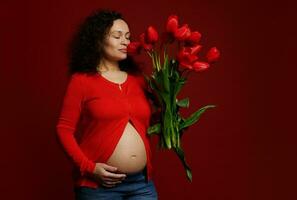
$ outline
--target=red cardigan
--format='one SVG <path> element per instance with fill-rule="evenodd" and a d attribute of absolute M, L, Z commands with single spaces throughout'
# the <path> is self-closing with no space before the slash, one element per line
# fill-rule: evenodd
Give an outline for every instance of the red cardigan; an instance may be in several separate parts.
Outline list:
<path fill-rule="evenodd" d="M 75 186 L 87 186 L 93 188 L 97 188 L 101 186 L 92 176 L 96 162 L 106 163 L 113 152 L 121 136 L 128 121 L 130 120 L 141 137 L 144 143 L 147 155 L 146 176 L 146 182 L 152 178 L 152 170 L 150 141 L 146 131 L 150 124 L 150 120 L 152 112 L 150 104 L 144 92 L 148 86 L 143 76 L 128 74 L 126 81 L 120 85 L 110 81 L 99 74 L 74 73 L 71 77 L 68 83 L 56 129 L 59 140 L 67 153 L 75 164 L 76 173 L 73 174 Z M 78 140 L 76 132 L 79 132 L 80 137 Z"/>

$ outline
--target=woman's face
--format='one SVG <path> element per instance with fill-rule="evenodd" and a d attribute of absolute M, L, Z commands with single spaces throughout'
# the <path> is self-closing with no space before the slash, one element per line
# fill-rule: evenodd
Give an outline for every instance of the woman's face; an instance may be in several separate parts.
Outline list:
<path fill-rule="evenodd" d="M 113 26 L 111 27 L 109 32 L 106 36 L 104 43 L 103 50 L 104 48 L 104 58 L 108 60 L 115 61 L 119 61 L 127 58 L 127 46 L 130 42 L 130 35 L 129 28 L 127 24 L 124 20 L 120 19 L 118 19 L 113 22 Z"/>

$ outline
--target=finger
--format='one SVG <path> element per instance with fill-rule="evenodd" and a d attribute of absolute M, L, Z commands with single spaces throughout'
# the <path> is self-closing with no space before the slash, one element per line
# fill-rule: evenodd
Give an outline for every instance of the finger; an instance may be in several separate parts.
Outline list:
<path fill-rule="evenodd" d="M 105 163 L 104 168 L 105 170 L 113 172 L 117 171 L 117 168 L 106 164 Z"/>
<path fill-rule="evenodd" d="M 112 178 L 106 177 L 101 179 L 104 181 L 121 181 L 124 179 L 122 178 Z"/>
<path fill-rule="evenodd" d="M 107 172 L 105 176 L 105 177 L 110 178 L 117 178 L 117 179 L 121 178 L 125 178 L 127 176 L 124 174 L 119 174 Z"/>
<path fill-rule="evenodd" d="M 106 187 L 110 187 L 108 188 L 113 187 L 116 185 L 114 184 L 112 184 L 104 182 L 100 184 Z"/>
<path fill-rule="evenodd" d="M 102 177 L 102 179 L 108 180 L 112 180 L 121 181 L 127 178 L 125 176 L 121 177 L 110 177 L 108 174 Z"/>
<path fill-rule="evenodd" d="M 116 186 L 116 185 L 121 183 L 121 181 L 117 181 L 115 182 L 107 182 L 103 183 L 111 187 Z"/>
<path fill-rule="evenodd" d="M 120 181 L 107 181 L 103 183 L 106 183 L 104 184 L 114 185 L 122 182 Z"/>

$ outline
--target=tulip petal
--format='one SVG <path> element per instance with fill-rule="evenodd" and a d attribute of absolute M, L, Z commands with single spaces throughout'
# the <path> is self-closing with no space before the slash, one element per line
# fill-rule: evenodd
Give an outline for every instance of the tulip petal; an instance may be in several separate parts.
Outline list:
<path fill-rule="evenodd" d="M 178 17 L 175 15 L 171 15 L 170 17 L 169 15 L 166 25 L 166 31 L 170 33 L 175 33 L 177 31 L 178 27 Z"/>
<path fill-rule="evenodd" d="M 127 47 L 127 53 L 132 54 L 139 54 L 141 50 L 141 43 L 139 42 L 130 42 L 128 46 Z"/>
<path fill-rule="evenodd" d="M 153 45 L 151 44 L 146 43 L 145 38 L 145 33 L 142 33 L 140 36 L 140 42 L 142 47 L 147 51 L 151 51 L 153 49 Z"/>
<path fill-rule="evenodd" d="M 193 69 L 192 65 L 186 62 L 180 62 L 180 66 L 187 68 L 191 70 Z"/>
<path fill-rule="evenodd" d="M 178 29 L 177 30 L 174 34 L 175 38 L 180 41 L 183 41 L 187 39 L 191 34 L 190 27 L 189 29 L 188 24 L 184 24 L 183 26 Z"/>
<path fill-rule="evenodd" d="M 149 26 L 146 33 L 146 39 L 147 43 L 152 44 L 156 43 L 158 40 L 158 33 L 154 27 L 153 26 Z"/>
<path fill-rule="evenodd" d="M 217 61 L 220 56 L 220 52 L 216 47 L 212 47 L 207 53 L 206 57 L 208 62 L 213 62 Z"/>
<path fill-rule="evenodd" d="M 194 46 L 190 48 L 190 52 L 191 54 L 195 54 L 196 55 L 202 48 L 202 46 L 201 45 L 198 45 Z"/>
<path fill-rule="evenodd" d="M 193 69 L 197 72 L 203 71 L 209 68 L 209 64 L 207 62 L 203 62 L 197 61 L 193 64 Z"/>
<path fill-rule="evenodd" d="M 190 69 L 193 69 L 193 63 L 198 60 L 198 56 L 194 54 L 191 54 L 191 50 L 192 49 L 183 47 L 178 53 L 176 57 L 179 62 L 181 66 L 186 67 Z"/>
<path fill-rule="evenodd" d="M 185 42 L 186 42 L 186 45 L 191 46 L 198 44 L 201 38 L 201 34 L 197 31 L 191 32 L 191 35 L 187 38 Z"/>

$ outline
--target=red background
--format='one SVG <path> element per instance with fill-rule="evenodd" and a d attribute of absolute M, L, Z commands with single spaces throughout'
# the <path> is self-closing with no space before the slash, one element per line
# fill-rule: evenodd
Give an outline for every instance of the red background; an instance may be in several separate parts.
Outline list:
<path fill-rule="evenodd" d="M 27 1 L 1 1 L 0 69 L 1 113 L 1 150 L 1 182 L 1 199 L 28 199 L 32 200 L 73 199 L 71 176 L 71 164 L 64 154 L 56 139 L 55 128 L 66 83 L 67 60 L 65 52 L 67 44 L 79 22 L 95 8 L 110 8 L 122 12 L 129 24 L 132 34 L 137 37 L 150 23 L 162 31 L 168 14 L 178 14 L 182 23 L 186 23 L 203 34 L 201 42 L 205 51 L 212 46 L 217 46 L 222 52 L 221 60 L 204 73 L 192 74 L 181 95 L 191 97 L 190 108 L 183 111 L 186 115 L 207 104 L 216 104 L 217 108 L 207 111 L 198 123 L 191 127 L 183 138 L 183 146 L 186 153 L 186 158 L 193 171 L 193 182 L 189 183 L 179 160 L 172 152 L 160 151 L 155 147 L 157 141 L 155 137 L 153 150 L 154 180 L 160 199 L 239 200 L 292 200 L 297 198 L 296 149 L 296 77 L 296 5 L 288 1 L 219 1 L 215 0 L 151 1 L 58 1 L 50 0 L 39 1 L 29 0 Z"/>

